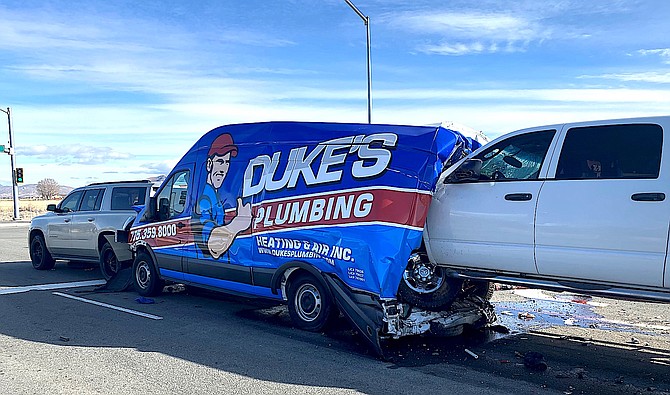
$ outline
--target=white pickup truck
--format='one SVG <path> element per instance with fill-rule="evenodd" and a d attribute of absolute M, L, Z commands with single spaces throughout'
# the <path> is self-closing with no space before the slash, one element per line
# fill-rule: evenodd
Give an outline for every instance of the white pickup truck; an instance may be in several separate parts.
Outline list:
<path fill-rule="evenodd" d="M 424 242 L 430 263 L 448 278 L 458 277 L 516 284 L 624 298 L 670 301 L 670 266 L 667 262 L 670 221 L 670 201 L 665 197 L 670 189 L 670 139 L 664 137 L 664 130 L 670 130 L 670 116 L 551 125 L 520 130 L 501 137 L 467 156 L 444 172 L 439 178 L 427 218 L 424 234 Z"/>

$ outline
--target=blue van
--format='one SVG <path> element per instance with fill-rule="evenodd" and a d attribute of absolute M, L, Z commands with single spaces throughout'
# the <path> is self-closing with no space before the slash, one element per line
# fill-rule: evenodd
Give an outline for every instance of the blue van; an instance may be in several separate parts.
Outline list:
<path fill-rule="evenodd" d="M 222 126 L 210 131 L 200 138 L 171 171 L 160 188 L 139 213 L 126 235 L 134 256 L 133 273 L 135 287 L 141 295 L 154 295 L 160 292 L 165 281 L 183 283 L 241 295 L 272 299 L 287 303 L 290 316 L 297 328 L 319 331 L 342 312 L 379 351 L 379 336 L 395 337 L 424 332 L 429 320 L 454 316 L 448 310 L 455 294 L 461 291 L 460 284 L 444 278 L 425 262 L 425 254 L 421 253 L 422 233 L 436 180 L 444 167 L 461 158 L 479 145 L 455 131 L 436 126 L 411 126 L 329 123 L 268 122 Z M 478 313 L 464 320 L 475 321 L 483 317 Z"/>

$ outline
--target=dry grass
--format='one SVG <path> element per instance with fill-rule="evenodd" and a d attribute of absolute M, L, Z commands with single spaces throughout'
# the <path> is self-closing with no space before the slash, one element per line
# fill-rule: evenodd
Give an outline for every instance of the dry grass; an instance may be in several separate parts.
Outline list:
<path fill-rule="evenodd" d="M 57 203 L 61 200 L 29 200 L 19 199 L 19 216 L 21 220 L 29 220 L 38 215 L 45 213 L 47 205 L 53 203 Z M 10 198 L 9 200 L 4 199 L 0 201 L 0 221 L 11 221 L 13 218 L 13 202 Z"/>

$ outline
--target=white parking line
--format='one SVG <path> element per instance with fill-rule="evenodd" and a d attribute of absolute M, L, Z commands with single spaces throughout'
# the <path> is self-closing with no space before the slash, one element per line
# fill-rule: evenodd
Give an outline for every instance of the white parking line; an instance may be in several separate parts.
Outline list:
<path fill-rule="evenodd" d="M 163 317 L 158 316 L 133 310 L 120 307 L 96 301 L 66 294 L 58 292 L 54 292 L 51 294 L 84 302 L 119 311 L 124 312 L 131 314 L 136 315 L 155 320 L 162 320 Z"/>
<path fill-rule="evenodd" d="M 105 280 L 90 280 L 86 281 L 61 283 L 46 284 L 25 286 L 15 287 L 0 287 L 0 295 L 14 294 L 19 293 L 27 292 L 33 290 L 49 290 L 82 287 L 103 285 L 107 283 Z"/>

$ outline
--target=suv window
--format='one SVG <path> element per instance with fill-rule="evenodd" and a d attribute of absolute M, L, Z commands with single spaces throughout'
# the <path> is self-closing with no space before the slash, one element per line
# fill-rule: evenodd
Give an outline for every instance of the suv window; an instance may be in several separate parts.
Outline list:
<path fill-rule="evenodd" d="M 184 212 L 188 190 L 188 184 L 191 171 L 185 170 L 176 173 L 167 181 L 164 184 L 165 186 L 157 196 L 158 210 L 158 217 L 160 221 L 162 221 L 177 217 Z"/>
<path fill-rule="evenodd" d="M 483 161 L 479 180 L 534 180 L 538 178 L 540 169 L 552 140 L 556 132 L 555 130 L 547 130 L 518 135 L 499 142 L 474 157 Z"/>
<path fill-rule="evenodd" d="M 100 210 L 103 194 L 104 196 L 104 189 L 93 189 L 89 190 L 85 190 L 80 207 L 80 211 L 95 211 Z"/>
<path fill-rule="evenodd" d="M 663 131 L 659 125 L 653 124 L 627 124 L 572 128 L 567 132 L 559 160 L 556 175 L 556 179 L 607 179 L 630 178 L 658 178 L 660 168 Z"/>
<path fill-rule="evenodd" d="M 60 204 L 59 208 L 64 212 L 70 212 L 75 211 L 78 209 L 81 198 L 83 194 L 83 191 L 76 191 L 67 196 Z"/>
<path fill-rule="evenodd" d="M 111 210 L 130 210 L 133 205 L 141 205 L 145 204 L 146 187 L 114 187 L 112 190 Z"/>

